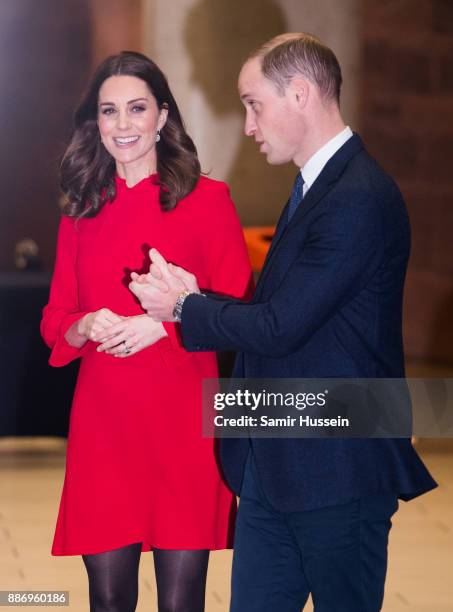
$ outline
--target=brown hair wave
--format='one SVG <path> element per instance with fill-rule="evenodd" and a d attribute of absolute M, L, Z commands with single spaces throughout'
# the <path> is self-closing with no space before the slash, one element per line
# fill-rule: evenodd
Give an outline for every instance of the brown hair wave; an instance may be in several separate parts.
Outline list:
<path fill-rule="evenodd" d="M 109 57 L 100 64 L 93 77 L 86 93 L 75 113 L 74 121 L 75 129 L 60 166 L 60 186 L 67 200 L 62 213 L 71 217 L 93 217 L 98 213 L 106 202 L 111 201 L 116 197 L 115 178 L 116 170 L 115 161 L 102 144 L 97 123 L 99 90 L 106 79 L 112 76 L 123 75 L 134 76 L 146 82 L 157 103 L 158 109 L 168 108 L 168 118 L 160 133 L 160 141 L 156 143 L 157 165 L 160 187 L 159 200 L 163 211 L 172 210 L 178 202 L 194 189 L 200 177 L 200 166 L 195 145 L 187 133 L 176 102 L 170 90 L 166 77 L 155 63 L 143 54 L 130 51 L 124 51 Z"/>

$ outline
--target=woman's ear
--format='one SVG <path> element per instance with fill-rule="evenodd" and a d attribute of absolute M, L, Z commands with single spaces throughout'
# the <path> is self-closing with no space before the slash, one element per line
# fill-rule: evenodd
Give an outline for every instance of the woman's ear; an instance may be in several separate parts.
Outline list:
<path fill-rule="evenodd" d="M 168 107 L 164 105 L 163 106 L 160 111 L 158 123 L 158 130 L 161 130 L 165 125 L 167 121 L 168 115 Z"/>

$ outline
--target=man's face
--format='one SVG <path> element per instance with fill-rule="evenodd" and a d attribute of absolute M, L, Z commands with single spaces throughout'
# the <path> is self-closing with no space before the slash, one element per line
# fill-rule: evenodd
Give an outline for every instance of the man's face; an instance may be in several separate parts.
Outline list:
<path fill-rule="evenodd" d="M 281 94 L 273 83 L 262 74 L 260 60 L 254 57 L 244 65 L 240 73 L 238 82 L 239 94 L 246 110 L 246 114 L 244 130 L 247 136 L 253 136 L 260 147 L 260 151 L 266 155 L 269 164 L 282 164 L 292 161 L 300 153 L 302 136 L 303 132 L 300 113 L 297 106 L 295 93 L 289 87 Z"/>

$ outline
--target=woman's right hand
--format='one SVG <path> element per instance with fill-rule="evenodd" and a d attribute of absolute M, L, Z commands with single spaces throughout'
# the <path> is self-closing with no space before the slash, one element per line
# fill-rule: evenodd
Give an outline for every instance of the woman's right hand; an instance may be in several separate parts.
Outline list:
<path fill-rule="evenodd" d="M 122 317 L 107 308 L 101 308 L 103 309 L 88 313 L 77 322 L 77 332 L 80 336 L 84 336 L 88 340 L 94 341 L 95 336 L 113 325 L 122 321 L 124 317 Z"/>

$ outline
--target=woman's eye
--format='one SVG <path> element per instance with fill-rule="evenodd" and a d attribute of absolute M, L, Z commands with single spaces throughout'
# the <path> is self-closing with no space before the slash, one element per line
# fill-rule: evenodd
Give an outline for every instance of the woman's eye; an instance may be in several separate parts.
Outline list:
<path fill-rule="evenodd" d="M 136 105 L 132 107 L 132 111 L 135 112 L 142 112 L 146 110 L 147 109 L 143 106 L 139 105 Z"/>
<path fill-rule="evenodd" d="M 105 108 L 101 111 L 103 115 L 109 115 L 116 111 L 111 107 L 109 108 Z"/>

